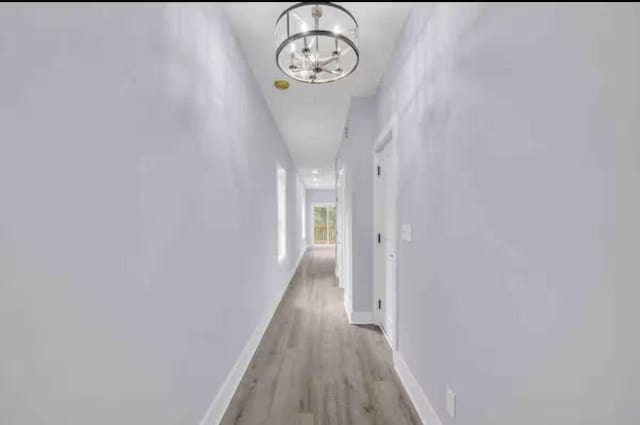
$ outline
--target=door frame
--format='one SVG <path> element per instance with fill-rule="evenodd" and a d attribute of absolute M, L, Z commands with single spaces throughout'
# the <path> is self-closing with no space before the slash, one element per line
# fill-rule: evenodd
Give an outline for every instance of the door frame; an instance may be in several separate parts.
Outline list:
<path fill-rule="evenodd" d="M 344 303 L 348 318 L 353 310 L 352 300 L 353 298 L 353 277 L 352 273 L 353 265 L 353 256 L 352 252 L 353 238 L 353 231 L 352 203 L 350 175 L 347 167 L 339 159 L 337 162 L 338 175 L 336 180 L 340 182 L 340 186 L 336 188 L 337 197 L 336 208 L 336 214 L 340 216 L 340 226 L 337 232 L 342 232 L 341 235 L 337 240 L 341 245 L 341 261 L 340 274 L 339 278 L 341 287 L 344 288 Z"/>
<path fill-rule="evenodd" d="M 373 145 L 372 155 L 373 193 L 373 209 L 374 213 L 373 228 L 373 248 L 374 256 L 373 269 L 374 285 L 373 314 L 375 323 L 379 325 L 392 349 L 397 352 L 399 345 L 399 311 L 398 252 L 398 225 L 397 202 L 399 169 L 397 136 L 398 128 L 397 114 L 395 113 L 380 132 Z M 394 276 L 395 285 L 391 288 L 395 299 L 394 306 L 392 337 L 387 333 L 383 325 L 385 319 L 378 305 L 378 299 L 387 305 L 387 300 L 385 299 L 386 281 L 386 262 L 384 244 L 378 242 L 378 233 L 382 234 L 386 220 L 390 220 L 389 224 L 395 228 L 394 236 L 391 242 L 395 248 L 395 261 L 393 261 L 393 268 L 391 272 Z M 384 200 L 380 199 L 382 191 L 378 178 L 379 153 L 391 143 L 392 151 L 391 161 L 393 161 L 392 174 L 391 196 L 393 200 L 393 212 L 390 218 L 382 217 L 381 210 Z"/>
<path fill-rule="evenodd" d="M 335 243 L 331 244 L 330 243 L 324 244 L 315 244 L 315 219 L 314 212 L 316 206 L 321 207 L 331 207 L 336 208 L 336 202 L 313 202 L 309 205 L 311 206 L 309 214 L 310 214 L 311 232 L 312 237 L 311 242 L 312 247 L 335 247 Z M 328 226 L 327 229 L 328 232 Z M 327 221 L 328 223 L 328 218 Z"/>
<path fill-rule="evenodd" d="M 346 235 L 345 228 L 345 215 L 344 211 L 345 207 L 345 199 L 344 168 L 340 165 L 338 160 L 336 160 L 336 236 L 336 261 L 335 272 L 340 288 L 345 288 L 345 249 L 346 245 L 344 240 Z"/>

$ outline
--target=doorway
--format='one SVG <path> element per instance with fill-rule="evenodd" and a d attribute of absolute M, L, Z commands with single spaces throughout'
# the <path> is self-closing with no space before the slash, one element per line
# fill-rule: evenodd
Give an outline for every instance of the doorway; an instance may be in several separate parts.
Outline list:
<path fill-rule="evenodd" d="M 398 350 L 398 323 L 397 300 L 398 293 L 397 270 L 397 204 L 398 164 L 397 145 L 395 139 L 396 129 L 394 117 L 381 133 L 374 146 L 374 233 L 374 317 L 376 322 L 382 329 L 393 350 Z"/>
<path fill-rule="evenodd" d="M 316 246 L 330 246 L 335 245 L 336 239 L 336 209 L 335 204 L 313 204 L 312 212 L 313 218 L 313 244 Z"/>

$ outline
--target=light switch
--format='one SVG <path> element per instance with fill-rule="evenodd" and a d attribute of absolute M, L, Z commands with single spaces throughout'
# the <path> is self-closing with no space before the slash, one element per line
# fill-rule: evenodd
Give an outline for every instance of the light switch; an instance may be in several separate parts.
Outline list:
<path fill-rule="evenodd" d="M 412 228 L 410 224 L 402 224 L 401 229 L 401 236 L 403 241 L 411 241 L 412 239 Z"/>

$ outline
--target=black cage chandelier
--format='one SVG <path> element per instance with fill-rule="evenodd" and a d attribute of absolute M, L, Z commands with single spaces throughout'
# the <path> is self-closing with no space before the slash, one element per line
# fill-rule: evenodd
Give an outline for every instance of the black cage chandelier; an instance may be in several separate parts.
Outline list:
<path fill-rule="evenodd" d="M 352 14 L 342 6 L 329 2 L 301 2 L 290 7 L 281 14 L 276 22 L 275 31 L 276 47 L 276 62 L 281 71 L 294 80 L 307 83 L 318 84 L 336 81 L 349 75 L 357 68 L 359 61 L 358 38 L 358 24 Z"/>

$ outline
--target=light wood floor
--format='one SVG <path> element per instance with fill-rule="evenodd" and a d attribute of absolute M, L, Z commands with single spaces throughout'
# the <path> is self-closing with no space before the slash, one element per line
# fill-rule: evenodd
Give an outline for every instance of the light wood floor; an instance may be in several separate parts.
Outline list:
<path fill-rule="evenodd" d="M 334 274 L 333 249 L 315 248 L 307 252 L 270 325 L 220 425 L 420 425 L 420 420 L 393 370 L 391 351 L 378 327 L 349 325 L 343 305 L 343 290 L 338 288 Z"/>

